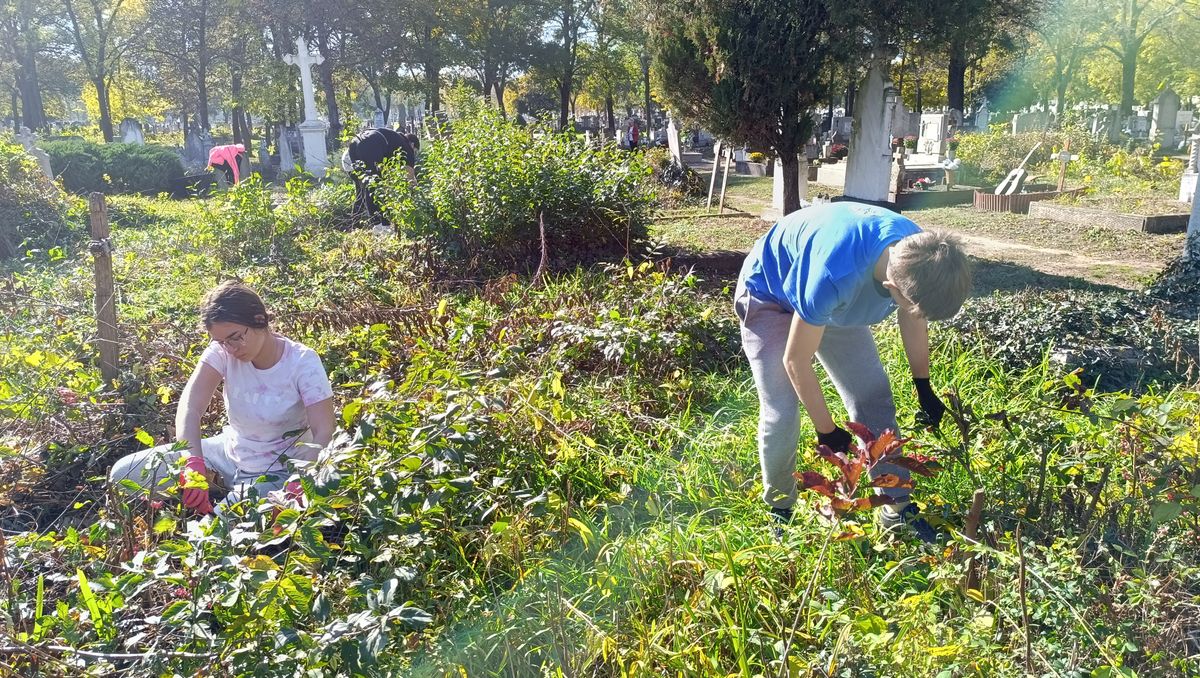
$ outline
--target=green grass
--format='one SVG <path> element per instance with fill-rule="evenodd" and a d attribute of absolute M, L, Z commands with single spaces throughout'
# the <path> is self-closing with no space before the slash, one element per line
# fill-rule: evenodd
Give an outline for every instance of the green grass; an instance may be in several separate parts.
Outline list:
<path fill-rule="evenodd" d="M 916 401 L 895 322 L 880 325 L 877 340 L 911 447 L 942 460 L 944 471 L 917 484 L 915 497 L 949 537 L 946 545 L 926 546 L 878 530 L 868 513 L 832 529 L 817 518 L 815 496 L 803 495 L 796 520 L 776 543 L 762 503 L 756 448 L 757 398 L 738 343 L 727 291 L 645 265 L 555 273 L 539 283 L 514 277 L 473 284 L 429 278 L 407 244 L 365 232 L 337 233 L 308 220 L 274 253 L 211 250 L 260 225 L 262 205 L 222 211 L 226 221 L 207 221 L 196 203 L 131 206 L 162 219 L 117 230 L 126 375 L 118 404 L 100 388 L 90 356 L 89 260 L 75 255 L 53 266 L 32 266 L 14 281 L 24 302 L 0 321 L 1 413 L 13 437 L 0 442 L 1 496 L 15 496 L 25 512 L 45 511 L 45 529 L 4 538 L 11 566 L 0 573 L 0 626 L 6 638 L 38 648 L 42 671 L 79 672 L 55 646 L 148 654 L 129 668 L 151 675 L 216 671 L 231 675 L 324 675 L 921 676 L 1120 675 L 1112 666 L 1146 675 L 1196 675 L 1185 637 L 1200 624 L 1191 601 L 1200 585 L 1195 467 L 1200 456 L 1200 395 L 1187 390 L 1139 395 L 1093 394 L 1041 363 L 1007 367 L 941 326 L 934 327 L 933 384 L 961 399 L 964 431 L 948 420 L 939 434 L 911 427 Z M 98 484 L 46 484 L 29 448 L 46 448 L 49 478 L 97 476 L 138 427 L 164 438 L 177 394 L 203 342 L 195 325 L 195 302 L 208 284 L 233 271 L 262 288 L 290 334 L 317 348 L 328 366 L 350 434 L 310 488 L 310 509 L 281 517 L 285 538 L 277 544 L 268 516 L 249 515 L 234 529 L 189 525 L 169 501 L 161 509 L 105 501 Z M 755 225 L 733 219 L 661 221 L 655 228 L 702 249 L 735 248 Z M 986 493 L 982 539 L 976 544 L 960 534 L 976 488 Z M 815 433 L 803 420 L 798 468 L 834 472 L 809 449 Z M 120 667 L 101 656 L 82 669 L 101 676 Z M 1027 623 L 1016 581 L 1026 571 Z M 826 386 L 834 418 L 845 419 L 835 393 Z M 860 538 L 833 542 L 829 536 L 849 528 Z M 403 320 L 382 312 L 397 307 L 415 310 Z M 965 586 L 972 557 L 978 580 Z"/>
<path fill-rule="evenodd" d="M 754 216 L 739 216 L 725 217 L 709 217 L 701 216 L 663 219 L 651 224 L 651 238 L 666 242 L 672 246 L 696 252 L 727 251 L 748 251 L 758 237 L 767 231 L 770 225 Z"/>

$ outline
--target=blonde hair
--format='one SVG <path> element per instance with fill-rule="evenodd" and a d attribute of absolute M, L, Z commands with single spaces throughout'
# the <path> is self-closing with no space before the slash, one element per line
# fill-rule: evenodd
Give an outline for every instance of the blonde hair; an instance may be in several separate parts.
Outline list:
<path fill-rule="evenodd" d="M 892 281 L 913 304 L 917 313 L 929 320 L 945 320 L 957 314 L 971 290 L 972 278 L 970 263 L 958 238 L 947 232 L 932 230 L 918 233 L 900 240 L 893 248 L 889 259 L 888 274 Z"/>

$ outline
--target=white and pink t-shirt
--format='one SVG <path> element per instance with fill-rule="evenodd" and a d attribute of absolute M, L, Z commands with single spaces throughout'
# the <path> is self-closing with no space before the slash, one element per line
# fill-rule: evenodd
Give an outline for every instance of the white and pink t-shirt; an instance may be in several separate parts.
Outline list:
<path fill-rule="evenodd" d="M 274 366 L 264 370 L 232 357 L 215 341 L 209 344 L 199 359 L 224 377 L 224 402 L 229 424 L 223 432 L 225 451 L 229 459 L 241 470 L 254 473 L 267 471 L 293 455 L 289 447 L 296 442 L 311 442 L 311 432 L 298 437 L 285 438 L 283 434 L 308 428 L 306 408 L 332 397 L 332 388 L 321 360 L 315 351 L 299 343 L 280 336 L 283 346 L 282 356 Z"/>

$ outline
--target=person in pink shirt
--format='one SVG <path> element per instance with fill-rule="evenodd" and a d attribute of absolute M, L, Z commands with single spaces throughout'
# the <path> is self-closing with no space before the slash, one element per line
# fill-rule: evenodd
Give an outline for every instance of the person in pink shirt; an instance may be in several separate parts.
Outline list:
<path fill-rule="evenodd" d="M 182 392 L 176 415 L 176 439 L 187 448 L 180 453 L 171 443 L 136 452 L 117 460 L 108 477 L 119 488 L 127 478 L 152 493 L 174 477 L 175 459 L 184 456 L 184 470 L 178 477 L 185 506 L 201 514 L 213 512 L 209 491 L 199 479 L 207 480 L 210 488 L 229 491 L 217 507 L 218 513 L 238 502 L 282 489 L 295 498 L 300 494 L 299 482 L 286 483 L 291 474 L 288 459 L 314 460 L 318 451 L 330 442 L 336 425 L 331 385 L 319 356 L 311 348 L 273 332 L 265 305 L 252 288 L 231 280 L 209 291 L 201 306 L 201 321 L 211 340 Z M 201 420 L 217 389 L 221 384 L 228 423 L 219 434 L 205 438 L 201 436 Z"/>

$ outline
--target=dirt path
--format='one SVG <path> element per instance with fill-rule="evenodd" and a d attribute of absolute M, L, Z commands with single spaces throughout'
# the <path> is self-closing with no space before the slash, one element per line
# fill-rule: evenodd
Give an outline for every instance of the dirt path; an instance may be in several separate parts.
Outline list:
<path fill-rule="evenodd" d="M 1092 257 L 1069 250 L 1031 245 L 984 236 L 959 233 L 969 254 L 978 259 L 993 262 L 1002 262 L 1026 268 L 1034 272 L 1056 277 L 1077 278 L 1088 283 L 1110 285 L 1127 289 L 1139 289 L 1151 277 L 1163 269 L 1162 263 L 1157 261 L 1147 261 L 1131 258 L 1117 259 Z"/>

